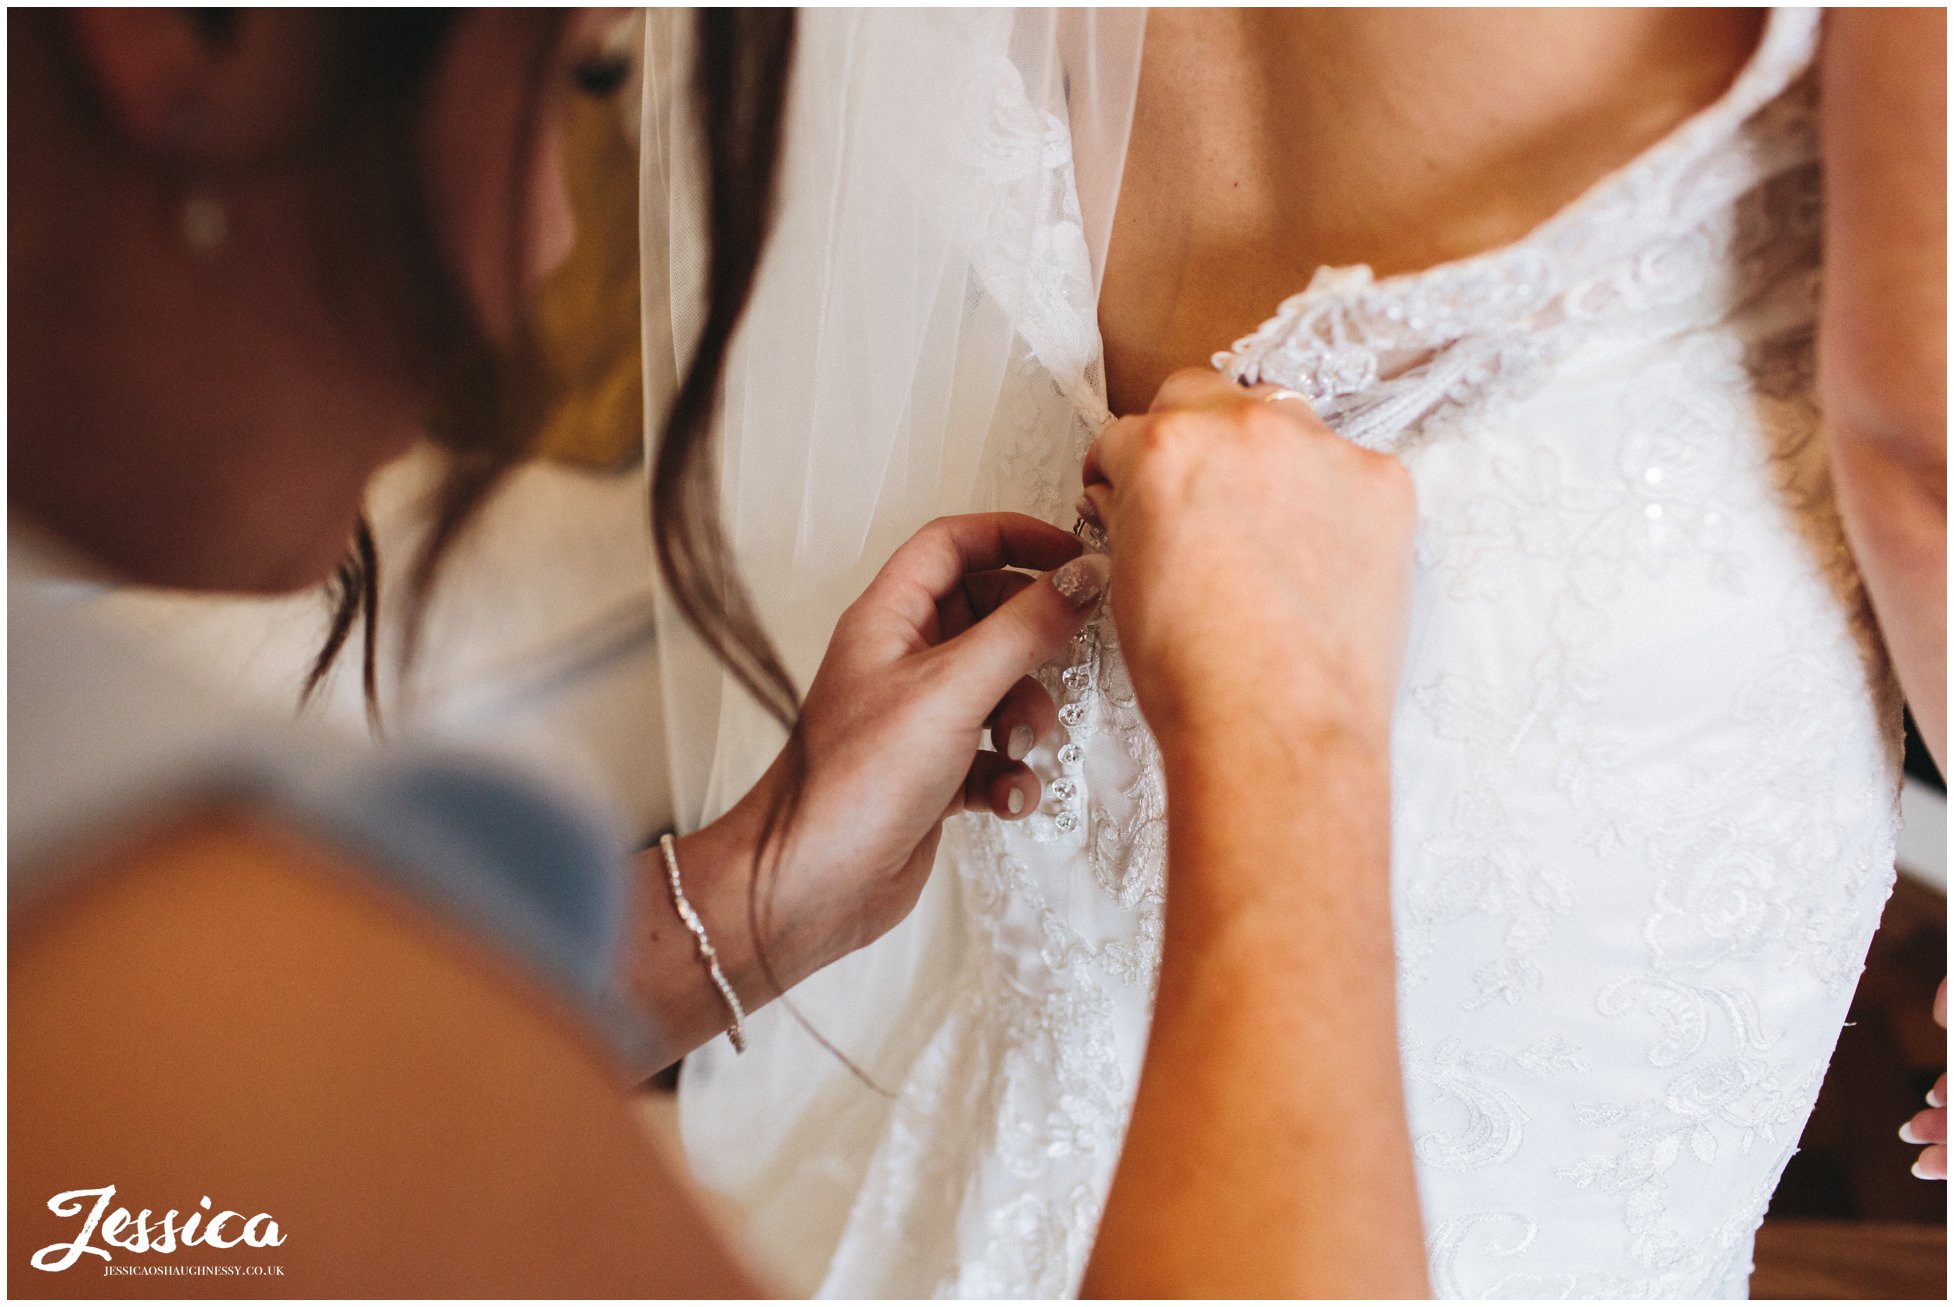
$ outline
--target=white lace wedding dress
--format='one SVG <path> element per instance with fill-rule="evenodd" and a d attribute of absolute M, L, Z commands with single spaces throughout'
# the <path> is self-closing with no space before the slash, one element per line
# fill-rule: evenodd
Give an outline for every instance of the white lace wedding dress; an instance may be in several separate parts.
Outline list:
<path fill-rule="evenodd" d="M 1422 273 L 1375 281 L 1364 267 L 1328 269 L 1216 362 L 1232 376 L 1302 389 L 1341 433 L 1404 460 L 1420 492 L 1415 609 L 1394 741 L 1394 885 L 1404 1065 L 1435 1290 L 1451 1296 L 1741 1297 L 1753 1233 L 1811 1107 L 1892 878 L 1899 709 L 1829 494 L 1812 381 L 1819 230 L 1812 11 L 1781 11 L 1727 95 L 1520 243 Z M 860 1084 L 776 1008 L 762 1014 L 744 1059 L 716 1047 L 688 1061 L 682 1090 L 686 1141 L 701 1178 L 738 1202 L 750 1237 L 795 1288 L 843 1296 L 1059 1296 L 1075 1291 L 1116 1158 L 1147 1030 L 1167 883 L 1158 755 L 1133 703 L 1110 621 L 1102 618 L 1047 680 L 1061 705 L 1060 740 L 1034 754 L 1049 802 L 1025 824 L 959 819 L 919 911 L 890 937 L 814 980 L 799 999 L 816 1028 L 841 1031 L 889 1097 Z M 1093 319 L 1076 294 L 1027 317 L 1028 351 L 988 456 L 994 501 L 1068 523 L 1079 457 L 1101 414 L 1091 350 L 1071 377 L 1048 365 Z"/>

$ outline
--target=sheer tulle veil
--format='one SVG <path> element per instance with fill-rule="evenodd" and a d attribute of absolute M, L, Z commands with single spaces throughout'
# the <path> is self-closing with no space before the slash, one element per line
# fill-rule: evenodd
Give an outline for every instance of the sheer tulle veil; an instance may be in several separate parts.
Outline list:
<path fill-rule="evenodd" d="M 809 9 L 800 14 L 779 208 L 752 302 L 732 350 L 717 422 L 724 526 L 763 623 L 804 689 L 840 613 L 902 539 L 939 514 L 1009 506 L 1069 526 L 1080 454 L 1106 413 L 1095 307 L 1137 88 L 1144 10 Z M 725 1159 L 701 1177 L 771 1223 L 770 1250 L 789 1249 L 788 1283 L 811 1290 L 850 1202 L 847 1177 L 782 1176 L 797 1155 L 795 1132 L 864 1129 L 887 1108 L 773 1006 L 755 1017 L 753 1051 L 739 1060 L 715 1046 L 688 1060 L 685 1128 L 694 1156 Z M 643 172 L 647 429 L 654 435 L 697 326 L 707 239 L 688 84 L 690 20 L 682 11 L 653 11 L 647 24 Z M 758 778 L 781 745 L 781 735 L 661 600 L 660 647 L 677 825 L 686 831 L 723 811 Z M 925 1021 L 930 975 L 959 935 L 955 912 L 934 883 L 910 923 L 796 991 L 798 1003 L 825 1035 L 887 1085 L 901 1082 L 903 1027 Z M 1046 487 L 1031 500 L 1004 485 Z"/>
<path fill-rule="evenodd" d="M 1144 10 L 808 10 L 800 15 L 779 210 L 753 299 L 729 362 L 718 423 L 725 525 L 763 621 L 804 688 L 836 618 L 894 546 L 934 515 L 988 506 L 984 482 L 999 402 L 1026 351 L 1086 405 L 1098 400 L 1094 306 L 1130 126 Z M 707 241 L 695 129 L 688 101 L 689 15 L 654 10 L 647 27 L 643 183 L 648 429 L 653 435 L 695 330 Z M 668 610 L 659 615 L 678 824 L 687 829 L 721 811 L 753 782 L 781 744 L 777 730 L 713 665 L 705 649 Z"/>

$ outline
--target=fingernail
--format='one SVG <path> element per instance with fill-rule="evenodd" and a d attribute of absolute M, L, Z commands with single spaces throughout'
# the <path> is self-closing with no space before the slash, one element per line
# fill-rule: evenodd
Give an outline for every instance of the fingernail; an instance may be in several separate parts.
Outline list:
<path fill-rule="evenodd" d="M 1015 786 L 1010 789 L 1007 799 L 1007 809 L 1010 815 L 1014 817 L 1022 815 L 1026 808 L 1027 804 L 1026 796 L 1021 788 Z"/>
<path fill-rule="evenodd" d="M 1916 1160 L 1911 1167 L 1911 1173 L 1917 1178 L 1923 1180 L 1931 1180 L 1937 1178 L 1926 1174 L 1923 1170 L 1923 1160 Z"/>
<path fill-rule="evenodd" d="M 1025 758 L 1031 750 L 1035 739 L 1033 729 L 1027 724 L 1020 723 L 1011 728 L 1005 746 L 1005 756 L 1012 761 L 1019 761 Z"/>
<path fill-rule="evenodd" d="M 1081 519 L 1096 526 L 1100 525 L 1097 511 L 1089 497 L 1082 495 L 1074 503 L 1075 514 Z"/>
<path fill-rule="evenodd" d="M 1930 1089 L 1926 1095 L 1926 1101 L 1930 1107 L 1940 1108 L 1946 1106 L 1945 1099 L 1938 1086 Z"/>
<path fill-rule="evenodd" d="M 1086 609 L 1096 602 L 1106 589 L 1110 571 L 1110 560 L 1102 554 L 1086 554 L 1063 565 L 1051 574 L 1051 581 L 1055 589 L 1076 609 Z"/>
<path fill-rule="evenodd" d="M 1900 1126 L 1898 1133 L 1902 1141 L 1911 1145 L 1920 1145 L 1926 1142 L 1915 1134 L 1912 1121 L 1910 1120 Z"/>

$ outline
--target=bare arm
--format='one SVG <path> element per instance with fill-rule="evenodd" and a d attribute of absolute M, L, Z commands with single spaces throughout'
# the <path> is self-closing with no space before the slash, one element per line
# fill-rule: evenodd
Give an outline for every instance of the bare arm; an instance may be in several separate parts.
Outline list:
<path fill-rule="evenodd" d="M 1085 1284 L 1089 1296 L 1416 1297 L 1428 1292 L 1397 1057 L 1388 886 L 1388 777 L 1385 757 L 1352 737 L 1329 733 L 1265 750 L 1241 739 L 1198 741 L 1168 763 L 1172 882 L 1157 1010 L 1128 1140 Z"/>
<path fill-rule="evenodd" d="M 1264 404 L 1209 372 L 1171 377 L 1149 416 L 1123 419 L 1102 435 L 1087 466 L 1088 499 L 1112 538 L 1114 613 L 1139 702 L 1160 741 L 1167 781 L 1170 837 L 1166 935 L 1156 1012 L 1128 1137 L 1083 1287 L 1092 1296 L 1408 1297 L 1426 1293 L 1426 1270 L 1398 1059 L 1389 885 L 1388 731 L 1403 646 L 1414 505 L 1409 479 L 1396 462 L 1345 443 L 1292 402 Z"/>
<path fill-rule="evenodd" d="M 172 1278 L 170 1291 L 341 1296 L 750 1296 L 756 1291 L 698 1207 L 683 1178 L 662 1162 L 616 1089 L 619 1071 L 546 996 L 463 939 L 408 911 L 328 852 L 269 826 L 219 815 L 188 823 L 95 869 L 86 888 L 14 927 L 10 960 L 9 1287 L 14 1294 L 155 1293 L 155 1280 L 105 1278 L 98 1258 L 52 1274 L 26 1265 L 33 1251 L 75 1236 L 81 1223 L 49 1213 L 48 1199 L 65 1190 L 115 1184 L 119 1206 L 190 1211 L 207 1195 L 215 1208 L 272 1215 L 286 1240 L 279 1248 L 116 1256 L 118 1263 L 237 1262 L 282 1265 L 279 1279 Z"/>
<path fill-rule="evenodd" d="M 1832 472 L 1847 533 L 1900 681 L 1929 749 L 1946 769 L 1945 548 L 1946 421 L 1945 11 L 1930 9 L 1829 11 L 1821 59 L 1826 209 L 1825 281 L 1819 344 L 1821 381 Z"/>

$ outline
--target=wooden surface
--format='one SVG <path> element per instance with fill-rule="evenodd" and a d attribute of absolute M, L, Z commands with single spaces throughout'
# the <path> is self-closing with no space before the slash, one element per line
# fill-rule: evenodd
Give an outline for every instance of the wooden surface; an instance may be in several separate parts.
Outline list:
<path fill-rule="evenodd" d="M 1944 1300 L 1946 1295 L 1946 1184 L 1918 1180 L 1909 1173 L 1917 1149 L 1897 1139 L 1897 1126 L 1924 1105 L 1924 1094 L 1946 1063 L 1946 1035 L 1929 1018 L 1933 991 L 1946 967 L 1946 899 L 1939 894 L 1903 879 L 1889 900 L 1820 1097 L 1758 1237 L 1751 1291 L 1754 1298 Z"/>
<path fill-rule="evenodd" d="M 1946 1240 L 1944 1226 L 1856 1221 L 1768 1220 L 1758 1234 L 1750 1296 L 1755 1299 L 1864 1299 L 1945 1300 Z"/>

